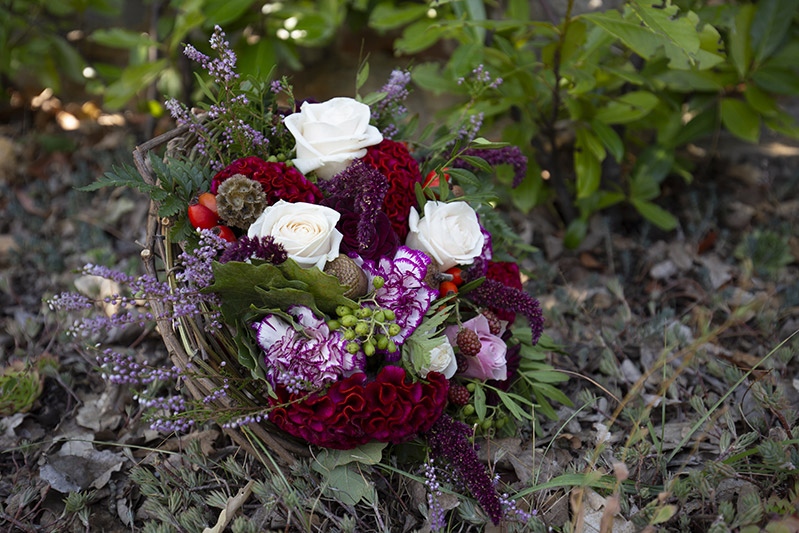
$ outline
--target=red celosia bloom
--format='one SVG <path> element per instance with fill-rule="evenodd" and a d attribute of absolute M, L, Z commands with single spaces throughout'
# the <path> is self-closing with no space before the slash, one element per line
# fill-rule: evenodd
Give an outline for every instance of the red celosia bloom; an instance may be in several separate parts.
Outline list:
<path fill-rule="evenodd" d="M 486 278 L 495 280 L 501 282 L 503 285 L 521 290 L 523 287 L 521 280 L 519 268 L 517 264 L 513 262 L 496 262 L 490 261 L 488 264 L 488 269 L 486 274 Z M 502 309 L 492 309 L 501 320 L 505 320 L 512 324 L 514 322 L 516 315 L 514 312 Z"/>
<path fill-rule="evenodd" d="M 380 144 L 367 148 L 367 154 L 361 159 L 376 168 L 388 179 L 389 189 L 385 196 L 383 210 L 388 216 L 396 232 L 400 238 L 400 242 L 404 242 L 408 232 L 408 218 L 410 207 L 416 205 L 415 184 L 421 183 L 422 179 L 417 161 L 410 154 L 406 146 L 401 143 L 385 139 Z"/>
<path fill-rule="evenodd" d="M 323 198 L 321 191 L 295 168 L 279 162 L 267 162 L 255 156 L 250 156 L 235 161 L 216 174 L 212 181 L 211 192 L 216 194 L 220 184 L 233 175 L 241 174 L 260 183 L 267 196 L 267 200 L 270 205 L 281 199 L 290 202 L 301 202 L 316 203 Z"/>
<path fill-rule="evenodd" d="M 303 400 L 301 395 L 289 394 L 282 386 L 276 389 L 277 398 L 271 400 L 272 405 L 280 405 L 270 412 L 269 419 L 282 429 L 315 445 L 338 449 L 350 449 L 374 440 L 385 442 L 399 443 L 429 430 L 446 407 L 449 382 L 442 374 L 434 372 L 428 374 L 426 382 L 406 382 L 405 370 L 396 366 L 385 366 L 372 382 L 368 382 L 365 374 L 357 373 L 330 386 L 325 394 L 317 394 Z"/>

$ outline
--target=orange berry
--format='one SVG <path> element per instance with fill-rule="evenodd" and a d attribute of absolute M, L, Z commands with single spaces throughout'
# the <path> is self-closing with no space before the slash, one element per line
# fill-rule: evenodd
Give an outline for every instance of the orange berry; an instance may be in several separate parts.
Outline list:
<path fill-rule="evenodd" d="M 439 291 L 441 296 L 447 296 L 451 294 L 458 294 L 458 289 L 456 284 L 450 281 L 443 281 L 439 287 Z"/>

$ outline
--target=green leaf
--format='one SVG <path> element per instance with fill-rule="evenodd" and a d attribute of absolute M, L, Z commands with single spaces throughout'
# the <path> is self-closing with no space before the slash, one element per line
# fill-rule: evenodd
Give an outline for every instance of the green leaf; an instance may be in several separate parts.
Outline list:
<path fill-rule="evenodd" d="M 402 4 L 396 5 L 392 2 L 384 2 L 379 4 L 373 9 L 369 18 L 369 26 L 379 31 L 384 31 L 400 27 L 410 23 L 425 15 L 429 9 L 428 5 L 410 4 Z"/>
<path fill-rule="evenodd" d="M 418 65 L 412 69 L 412 80 L 423 89 L 438 93 L 450 92 L 455 93 L 461 92 L 463 89 L 457 85 L 457 82 L 442 74 L 439 63 L 428 62 Z"/>
<path fill-rule="evenodd" d="M 647 201 L 634 198 L 631 198 L 631 202 L 642 216 L 661 229 L 668 231 L 677 227 L 677 220 L 674 216 L 655 204 Z"/>
<path fill-rule="evenodd" d="M 587 233 L 587 223 L 582 217 L 574 220 L 568 225 L 564 239 L 564 245 L 570 249 L 575 249 L 584 239 Z"/>
<path fill-rule="evenodd" d="M 492 172 L 492 166 L 488 163 L 481 157 L 465 155 L 462 155 L 457 158 L 481 170 L 488 172 Z"/>
<path fill-rule="evenodd" d="M 239 18 L 249 9 L 253 6 L 252 0 L 208 0 L 203 9 L 208 23 L 224 27 L 229 23 Z"/>
<path fill-rule="evenodd" d="M 732 26 L 728 35 L 728 43 L 729 57 L 730 61 L 735 67 L 738 72 L 740 79 L 744 78 L 748 72 L 752 60 L 751 27 L 755 12 L 756 5 L 752 4 L 746 4 L 739 6 Z"/>
<path fill-rule="evenodd" d="M 699 51 L 700 43 L 695 24 L 686 16 L 679 17 L 679 8 L 675 5 L 670 5 L 669 1 L 663 6 L 654 7 L 651 0 L 633 0 L 630 5 L 634 11 L 641 19 L 645 25 L 657 35 L 661 36 L 688 54 L 695 54 Z"/>
<path fill-rule="evenodd" d="M 508 394 L 498 389 L 496 392 L 502 402 L 514 418 L 520 421 L 524 419 L 535 421 L 535 417 L 530 413 L 521 408 Z"/>
<path fill-rule="evenodd" d="M 469 146 L 470 148 L 491 149 L 496 149 L 508 146 L 508 142 L 496 142 L 490 141 L 482 137 L 477 137 L 471 142 Z"/>
<path fill-rule="evenodd" d="M 543 181 L 539 175 L 531 175 L 528 168 L 528 174 L 524 179 L 519 186 L 515 188 L 511 198 L 514 206 L 520 211 L 525 214 L 529 213 L 532 208 L 540 203 L 546 192 Z"/>
<path fill-rule="evenodd" d="M 583 149 L 587 147 L 600 163 L 606 156 L 606 152 L 604 146 L 597 136 L 592 133 L 588 128 L 578 128 L 576 132 L 576 144 Z"/>
<path fill-rule="evenodd" d="M 372 484 L 365 479 L 364 474 L 352 467 L 351 465 L 334 467 L 329 473 L 327 479 L 331 491 L 336 499 L 347 505 L 356 505 L 363 499 L 368 497 L 369 493 L 373 490 Z"/>
<path fill-rule="evenodd" d="M 400 53 L 408 55 L 417 53 L 430 47 L 441 38 L 446 30 L 445 26 L 441 26 L 430 20 L 424 19 L 416 22 L 405 28 L 401 37 L 394 42 L 395 49 Z"/>
<path fill-rule="evenodd" d="M 753 143 L 757 143 L 759 138 L 761 125 L 760 120 L 760 115 L 750 106 L 744 101 L 738 99 L 728 98 L 723 98 L 721 102 L 721 119 L 724 126 L 734 135 L 740 138 Z"/>
<path fill-rule="evenodd" d="M 145 34 L 120 28 L 112 28 L 108 29 L 100 29 L 96 30 L 90 34 L 89 40 L 105 46 L 128 49 L 140 46 L 156 46 L 159 44 Z"/>
<path fill-rule="evenodd" d="M 596 136 L 608 150 L 617 162 L 621 162 L 624 154 L 624 146 L 623 142 L 615 130 L 605 123 L 599 120 L 595 119 L 590 122 L 591 128 Z"/>
<path fill-rule="evenodd" d="M 579 199 L 588 197 L 598 190 L 601 176 L 601 163 L 590 149 L 580 144 L 578 137 L 578 142 L 575 147 L 574 156 L 574 164 L 577 180 L 577 198 Z"/>
<path fill-rule="evenodd" d="M 754 52 L 754 61 L 759 64 L 769 57 L 783 42 L 799 7 L 799 0 L 762 0 L 757 3 L 757 9 L 751 22 L 751 34 L 752 48 Z"/>
<path fill-rule="evenodd" d="M 617 99 L 610 102 L 604 107 L 599 109 L 594 118 L 607 124 L 625 124 L 643 118 L 653 110 L 659 101 L 658 97 L 650 92 L 644 91 L 635 91 L 625 94 Z"/>
<path fill-rule="evenodd" d="M 478 418 L 478 420 L 482 422 L 485 418 L 486 412 L 486 398 L 485 393 L 480 383 L 475 383 L 476 387 L 473 394 L 474 402 L 475 412 Z"/>
<path fill-rule="evenodd" d="M 316 267 L 308 268 L 302 268 L 293 259 L 289 259 L 277 267 L 288 279 L 300 281 L 307 285 L 307 289 L 313 297 L 320 311 L 330 314 L 334 314 L 336 306 L 343 305 L 354 308 L 356 304 L 351 300 L 343 296 L 348 288 L 341 285 L 336 277 L 326 274 Z"/>
<path fill-rule="evenodd" d="M 124 70 L 120 78 L 109 85 L 104 92 L 104 102 L 107 107 L 113 109 L 117 109 L 123 106 L 130 100 L 141 90 L 154 81 L 165 67 L 167 63 L 167 59 L 161 59 L 156 61 L 128 67 Z"/>
<path fill-rule="evenodd" d="M 664 505 L 657 510 L 650 523 L 654 525 L 654 524 L 658 524 L 663 523 L 671 519 L 676 513 L 679 508 L 675 505 Z"/>
<path fill-rule="evenodd" d="M 176 215 L 179 212 L 188 208 L 188 204 L 177 197 L 170 195 L 163 201 L 159 207 L 158 214 L 159 217 L 168 217 Z"/>
<path fill-rule="evenodd" d="M 363 85 L 365 84 L 368 79 L 369 75 L 369 63 L 365 61 L 362 66 L 357 73 L 356 80 L 356 91 L 360 90 Z"/>

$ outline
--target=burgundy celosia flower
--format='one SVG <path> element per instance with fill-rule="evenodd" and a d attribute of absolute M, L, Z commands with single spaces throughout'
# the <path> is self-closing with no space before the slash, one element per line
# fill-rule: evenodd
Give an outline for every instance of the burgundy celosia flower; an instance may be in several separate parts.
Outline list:
<path fill-rule="evenodd" d="M 500 282 L 507 287 L 512 287 L 516 289 L 522 290 L 523 286 L 522 284 L 518 265 L 513 262 L 496 262 L 490 261 L 487 266 L 486 277 Z M 515 321 L 516 314 L 512 311 L 501 309 L 492 309 L 501 320 L 506 320 L 511 324 Z"/>
<path fill-rule="evenodd" d="M 427 435 L 431 455 L 435 460 L 443 462 L 445 467 L 450 468 L 455 475 L 460 478 L 491 519 L 494 524 L 498 524 L 502 517 L 502 510 L 500 500 L 485 466 L 480 462 L 476 452 L 478 447 L 469 442 L 471 428 L 465 424 L 454 419 L 445 413 L 436 422 Z"/>
<path fill-rule="evenodd" d="M 389 187 L 383 206 L 383 210 L 388 216 L 401 242 L 404 242 L 408 232 L 408 218 L 411 206 L 416 206 L 415 183 L 421 183 L 422 178 L 417 161 L 413 158 L 405 145 L 385 138 L 380 144 L 367 148 L 367 153 L 361 160 L 376 168 L 388 179 Z"/>
<path fill-rule="evenodd" d="M 250 156 L 235 161 L 216 174 L 212 181 L 211 192 L 216 194 L 220 184 L 233 175 L 241 174 L 260 183 L 267 197 L 267 201 L 270 205 L 281 199 L 290 202 L 299 202 L 316 203 L 323 198 L 321 191 L 302 174 L 298 170 L 283 163 L 275 162 L 267 162 L 255 156 Z"/>
<path fill-rule="evenodd" d="M 341 216 L 336 226 L 337 230 L 344 236 L 339 248 L 342 253 L 355 253 L 364 259 L 376 261 L 383 257 L 393 257 L 400 244 L 399 239 L 390 222 L 387 215 L 381 211 L 377 211 L 372 222 L 363 228 L 363 220 L 356 210 L 353 199 L 339 196 L 334 196 L 321 201 L 322 205 L 335 209 Z"/>
<path fill-rule="evenodd" d="M 269 416 L 270 420 L 282 429 L 315 445 L 337 449 L 350 449 L 374 440 L 383 442 L 400 443 L 428 431 L 446 407 L 449 382 L 442 374 L 430 372 L 426 381 L 407 381 L 405 370 L 396 366 L 385 366 L 372 382 L 368 382 L 366 375 L 360 372 L 332 384 L 325 394 L 316 394 L 304 399 L 302 394 L 291 394 L 283 386 L 275 389 L 277 397 L 269 400 L 274 407 Z"/>

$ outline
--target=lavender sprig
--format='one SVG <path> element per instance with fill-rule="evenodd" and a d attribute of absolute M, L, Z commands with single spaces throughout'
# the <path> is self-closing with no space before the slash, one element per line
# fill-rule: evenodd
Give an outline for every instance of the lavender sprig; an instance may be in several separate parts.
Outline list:
<path fill-rule="evenodd" d="M 520 149 L 516 146 L 507 146 L 496 149 L 484 149 L 474 148 L 465 150 L 461 155 L 479 157 L 483 159 L 490 165 L 494 167 L 501 164 L 508 164 L 512 166 L 514 170 L 514 176 L 512 184 L 513 189 L 519 186 L 525 177 L 527 172 L 527 157 L 523 155 Z M 457 159 L 453 162 L 453 166 L 473 171 L 477 171 L 472 165 L 461 159 Z"/>

